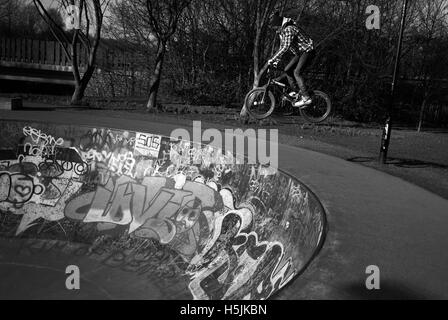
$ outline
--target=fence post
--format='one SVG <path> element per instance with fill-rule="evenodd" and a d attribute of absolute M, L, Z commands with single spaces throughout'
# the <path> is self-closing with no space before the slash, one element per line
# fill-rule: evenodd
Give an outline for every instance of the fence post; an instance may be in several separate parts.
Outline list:
<path fill-rule="evenodd" d="M 19 60 L 20 62 L 20 44 L 19 39 L 15 38 L 14 39 L 15 53 L 14 57 L 14 61 L 18 62 Z"/>
<path fill-rule="evenodd" d="M 5 38 L 1 38 L 0 41 L 0 57 L 5 57 Z"/>
<path fill-rule="evenodd" d="M 15 54 L 15 42 L 13 38 L 10 38 L 10 47 L 9 60 L 12 61 L 14 60 Z"/>
<path fill-rule="evenodd" d="M 32 46 L 33 48 L 33 43 L 31 39 L 27 39 L 27 45 L 28 55 L 27 53 L 28 58 L 28 62 L 32 62 L 33 60 L 33 53 Z"/>

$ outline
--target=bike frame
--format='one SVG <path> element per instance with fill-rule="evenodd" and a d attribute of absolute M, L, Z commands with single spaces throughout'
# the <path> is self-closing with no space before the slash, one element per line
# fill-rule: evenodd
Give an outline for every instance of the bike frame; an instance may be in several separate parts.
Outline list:
<path fill-rule="evenodd" d="M 272 87 L 274 88 L 273 92 L 275 92 L 277 88 L 278 87 L 282 88 L 281 97 L 281 101 L 288 100 L 291 104 L 293 101 L 293 99 L 286 95 L 285 92 L 287 89 L 291 89 L 289 85 L 279 82 L 282 80 L 287 76 L 285 72 L 283 72 L 279 77 L 273 78 L 269 76 L 268 77 L 268 81 L 266 85 L 264 86 L 265 90 L 263 94 L 262 101 L 262 103 L 266 102 L 264 101 L 268 87 Z M 267 71 L 268 75 L 270 70 L 268 67 Z"/>

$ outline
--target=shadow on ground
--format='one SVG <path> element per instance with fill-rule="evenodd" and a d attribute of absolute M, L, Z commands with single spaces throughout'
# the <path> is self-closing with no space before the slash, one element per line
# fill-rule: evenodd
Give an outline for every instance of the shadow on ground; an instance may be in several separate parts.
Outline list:
<path fill-rule="evenodd" d="M 393 280 L 381 281 L 380 289 L 376 290 L 377 289 L 367 290 L 363 282 L 361 285 L 359 282 L 354 283 L 347 286 L 344 289 L 348 295 L 354 299 L 365 300 L 419 300 L 438 299 L 437 297 L 431 296 L 426 294 L 421 290 L 417 288 L 411 288 L 405 284 L 401 282 Z"/>
<path fill-rule="evenodd" d="M 398 158 L 388 158 L 385 164 L 406 168 L 429 168 L 448 169 L 448 166 L 446 165 L 430 162 L 412 159 Z M 365 163 L 376 162 L 378 159 L 375 157 L 354 157 L 346 160 L 355 163 Z"/>

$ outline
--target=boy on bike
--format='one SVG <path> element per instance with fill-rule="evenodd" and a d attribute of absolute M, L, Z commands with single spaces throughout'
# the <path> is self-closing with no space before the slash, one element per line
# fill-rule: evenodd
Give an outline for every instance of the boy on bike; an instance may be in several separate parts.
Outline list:
<path fill-rule="evenodd" d="M 271 26 L 276 29 L 280 36 L 280 48 L 268 62 L 268 64 L 276 67 L 285 53 L 289 51 L 293 53 L 294 56 L 284 69 L 290 85 L 295 91 L 290 93 L 290 96 L 297 99 L 298 97 L 298 88 L 302 95 L 302 99 L 294 102 L 293 107 L 299 107 L 311 104 L 312 100 L 306 88 L 302 75 L 302 73 L 309 64 L 315 54 L 313 41 L 292 19 L 280 16 L 277 11 L 271 18 Z"/>

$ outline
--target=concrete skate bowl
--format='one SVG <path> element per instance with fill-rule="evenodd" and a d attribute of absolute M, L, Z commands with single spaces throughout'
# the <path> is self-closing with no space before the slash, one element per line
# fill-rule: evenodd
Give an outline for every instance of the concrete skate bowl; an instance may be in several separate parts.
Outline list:
<path fill-rule="evenodd" d="M 154 134 L 113 129 L 0 120 L 0 299 L 249 299 L 253 300 L 269 298 L 303 272 L 322 246 L 326 232 L 325 212 L 317 197 L 303 184 L 286 173 L 257 165 L 226 164 L 220 150 Z M 75 278 L 80 275 L 79 290 Z"/>

